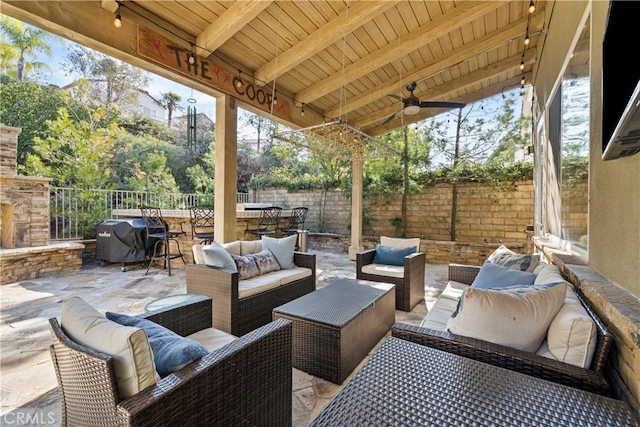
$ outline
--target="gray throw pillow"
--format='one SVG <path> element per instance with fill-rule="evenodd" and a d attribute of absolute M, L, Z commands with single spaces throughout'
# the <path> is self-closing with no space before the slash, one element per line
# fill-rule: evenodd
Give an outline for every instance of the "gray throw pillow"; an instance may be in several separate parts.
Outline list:
<path fill-rule="evenodd" d="M 269 249 L 275 257 L 281 269 L 289 269 L 297 267 L 294 262 L 294 253 L 297 240 L 297 235 L 292 235 L 281 238 L 273 238 L 266 236 L 262 236 L 263 249 Z"/>
<path fill-rule="evenodd" d="M 232 257 L 223 246 L 216 242 L 212 242 L 211 245 L 207 245 L 203 246 L 203 252 L 204 262 L 206 265 L 218 268 L 228 269 L 234 272 L 238 271 L 235 263 Z"/>

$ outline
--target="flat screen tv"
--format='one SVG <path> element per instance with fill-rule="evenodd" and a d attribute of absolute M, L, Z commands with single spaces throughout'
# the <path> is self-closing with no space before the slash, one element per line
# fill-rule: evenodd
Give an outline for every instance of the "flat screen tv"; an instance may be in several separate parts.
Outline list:
<path fill-rule="evenodd" d="M 602 91 L 603 113 L 602 131 L 603 159 L 608 160 L 634 155 L 640 152 L 640 68 L 636 64 L 640 51 L 637 46 L 640 11 L 640 2 L 636 1 L 614 0 L 610 2 L 606 27 L 603 42 L 603 84 Z"/>

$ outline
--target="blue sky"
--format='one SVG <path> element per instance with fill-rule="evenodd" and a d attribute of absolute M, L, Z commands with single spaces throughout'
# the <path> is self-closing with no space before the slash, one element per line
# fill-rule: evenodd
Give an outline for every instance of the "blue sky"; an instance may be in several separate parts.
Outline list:
<path fill-rule="evenodd" d="M 148 72 L 150 83 L 146 89 L 151 95 L 157 99 L 161 98 L 161 93 L 165 93 L 170 91 L 179 94 L 182 98 L 181 105 L 187 106 L 187 99 L 192 98 L 197 99 L 195 105 L 198 111 L 206 114 L 213 119 L 215 118 L 215 98 L 211 96 L 174 82 L 152 73 Z M 53 56 L 49 57 L 41 55 L 37 60 L 48 63 L 52 70 L 51 74 L 45 73 L 38 79 L 42 83 L 48 83 L 63 86 L 71 82 L 72 78 L 66 75 L 60 66 L 65 62 L 67 54 L 76 43 L 65 39 L 56 38 L 52 38 L 48 41 L 54 52 Z"/>

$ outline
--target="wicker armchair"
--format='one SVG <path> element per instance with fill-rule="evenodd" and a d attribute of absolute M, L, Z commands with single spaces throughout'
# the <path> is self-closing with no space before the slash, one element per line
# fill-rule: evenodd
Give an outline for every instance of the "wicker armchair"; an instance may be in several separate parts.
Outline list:
<path fill-rule="evenodd" d="M 284 426 L 292 424 L 292 380 L 291 323 L 285 320 L 278 320 L 237 339 L 161 380 L 156 384 L 126 399 L 119 398 L 112 357 L 77 344 L 68 337 L 56 319 L 49 319 L 53 343 L 50 349 L 62 397 L 62 426 L 119 426 L 240 425 Z M 168 308 L 139 316 L 160 324 L 183 336 L 211 327 L 212 299 L 204 298 L 199 302 Z"/>
<path fill-rule="evenodd" d="M 392 335 L 396 337 L 498 366 L 540 378 L 601 394 L 608 394 L 609 385 L 603 375 L 609 351 L 613 342 L 613 337 L 602 322 L 589 306 L 580 292 L 575 290 L 580 301 L 594 321 L 597 329 L 597 343 L 590 368 L 586 369 L 524 351 L 472 338 L 452 334 L 448 332 L 400 323 L 396 323 L 392 329 Z M 449 280 L 471 285 L 481 267 L 455 264 L 450 264 L 449 269 Z"/>
<path fill-rule="evenodd" d="M 396 309 L 409 312 L 424 298 L 425 271 L 426 255 L 424 252 L 417 252 L 407 256 L 404 259 L 404 272 L 403 277 L 395 277 L 375 274 L 371 274 L 362 271 L 363 266 L 372 264 L 376 253 L 376 249 L 371 249 L 360 252 L 356 254 L 356 279 L 391 283 L 395 285 L 396 299 Z"/>
<path fill-rule="evenodd" d="M 209 296 L 213 299 L 213 327 L 238 336 L 268 323 L 272 320 L 272 312 L 274 308 L 316 290 L 316 255 L 294 251 L 294 263 L 299 267 L 305 267 L 311 269 L 311 275 L 248 297 L 239 298 L 239 273 L 212 267 L 202 264 L 186 264 L 186 272 L 187 292 Z"/>

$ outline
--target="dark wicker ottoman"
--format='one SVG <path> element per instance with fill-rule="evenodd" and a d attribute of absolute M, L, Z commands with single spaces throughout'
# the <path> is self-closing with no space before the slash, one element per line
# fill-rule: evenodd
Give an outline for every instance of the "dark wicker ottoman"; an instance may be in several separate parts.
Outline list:
<path fill-rule="evenodd" d="M 337 384 L 341 384 L 353 370 L 392 327 L 395 317 L 395 298 L 394 285 L 390 284 L 348 279 L 342 279 L 313 292 L 273 309 L 273 319 L 284 318 L 292 321 L 293 333 L 293 366 L 299 369 Z"/>
<path fill-rule="evenodd" d="M 309 425 L 315 427 L 356 426 L 435 426 L 552 427 L 567 426 L 640 427 L 636 413 L 624 402 L 520 373 L 393 337 L 389 337 L 364 365 Z"/>

